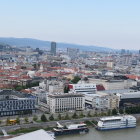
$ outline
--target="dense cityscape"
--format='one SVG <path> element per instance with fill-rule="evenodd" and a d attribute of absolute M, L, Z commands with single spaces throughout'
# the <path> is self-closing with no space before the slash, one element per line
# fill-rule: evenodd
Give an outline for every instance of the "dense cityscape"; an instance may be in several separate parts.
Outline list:
<path fill-rule="evenodd" d="M 140 124 L 140 38 L 139 40 L 140 32 L 140 0 L 118 0 L 114 1 L 110 0 L 68 0 L 70 1 L 62 0 L 20 0 L 4 0 L 0 2 L 0 70 L 0 140 L 139 140 Z"/>
<path fill-rule="evenodd" d="M 17 123 L 23 130 L 24 124 L 28 124 L 28 127 L 33 127 L 42 125 L 42 122 L 51 122 L 49 127 L 53 127 L 56 125 L 56 121 L 71 120 L 83 121 L 88 123 L 92 123 L 96 122 L 97 117 L 125 114 L 136 114 L 140 113 L 140 51 L 134 52 L 122 49 L 122 50 L 115 52 L 98 52 L 82 51 L 76 48 L 67 48 L 60 51 L 56 42 L 50 42 L 50 50 L 42 50 L 38 48 L 34 49 L 30 46 L 18 47 L 0 44 L 1 57 L 0 66 L 0 113 L 1 119 L 0 123 L 1 127 L 8 126 L 14 127 Z M 5 127 L 8 132 L 12 131 Z M 47 126 L 45 129 L 49 129 Z"/>

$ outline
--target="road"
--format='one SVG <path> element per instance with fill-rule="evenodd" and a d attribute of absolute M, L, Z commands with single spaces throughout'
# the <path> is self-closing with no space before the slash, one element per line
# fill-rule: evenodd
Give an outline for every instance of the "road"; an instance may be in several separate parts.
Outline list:
<path fill-rule="evenodd" d="M 56 127 L 56 122 L 58 121 L 50 121 L 48 122 L 38 122 L 40 123 L 35 122 L 27 124 L 14 125 L 8 126 L 2 126 L 1 129 L 5 129 L 7 132 L 10 131 L 11 131 L 22 128 L 27 128 L 34 127 L 43 128 L 52 127 Z M 96 120 L 96 121 L 100 118 L 98 117 L 87 117 L 83 118 L 70 120 L 61 120 L 60 121 L 59 120 L 60 124 L 64 125 L 68 123 L 73 123 L 80 122 L 89 121 Z M 140 114 L 133 114 L 133 117 L 134 115 L 137 119 L 138 121 L 140 118 Z"/>
<path fill-rule="evenodd" d="M 58 121 L 51 121 L 49 122 L 45 122 L 35 123 L 37 122 L 26 124 L 17 125 L 5 126 L 1 127 L 1 129 L 3 129 L 7 131 L 8 133 L 8 131 L 12 131 L 18 129 L 23 128 L 38 127 L 43 128 L 52 127 L 56 127 L 56 122 Z M 89 121 L 99 119 L 96 117 L 92 117 L 88 118 L 84 118 L 71 120 L 61 120 L 59 121 L 61 125 L 62 124 L 63 125 L 67 123 L 74 123 L 78 122 Z"/>

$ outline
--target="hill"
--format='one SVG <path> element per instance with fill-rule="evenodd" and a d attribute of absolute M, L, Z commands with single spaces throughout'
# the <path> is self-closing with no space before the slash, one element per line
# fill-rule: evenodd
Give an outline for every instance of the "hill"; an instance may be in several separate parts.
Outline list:
<path fill-rule="evenodd" d="M 52 42 L 48 41 L 45 41 L 36 39 L 28 38 L 10 38 L 0 37 L 0 44 L 2 43 L 7 44 L 13 46 L 22 47 L 26 46 L 30 46 L 34 48 L 40 48 L 40 49 L 44 48 L 48 48 L 49 50 L 50 46 L 50 43 Z M 83 45 L 73 44 L 65 43 L 61 43 L 57 42 L 57 47 L 60 48 L 64 49 L 69 48 L 77 48 L 84 51 L 90 51 L 103 52 L 107 51 L 107 52 L 111 51 L 111 52 L 116 50 L 110 48 L 104 47 L 93 46 Z"/>

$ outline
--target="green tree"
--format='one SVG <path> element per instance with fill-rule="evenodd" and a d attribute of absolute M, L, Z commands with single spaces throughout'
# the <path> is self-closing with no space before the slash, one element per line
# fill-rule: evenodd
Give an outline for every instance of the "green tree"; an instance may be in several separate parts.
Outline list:
<path fill-rule="evenodd" d="M 82 79 L 78 76 L 75 76 L 71 81 L 71 83 L 76 84 L 77 84 L 79 80 L 80 80 Z"/>
<path fill-rule="evenodd" d="M 25 123 L 28 123 L 29 121 L 28 117 L 25 117 L 24 119 Z"/>
<path fill-rule="evenodd" d="M 80 116 L 80 118 L 86 117 L 85 116 L 82 111 L 79 116 Z"/>
<path fill-rule="evenodd" d="M 100 115 L 103 116 L 107 116 L 105 115 L 107 114 L 102 111 Z"/>
<path fill-rule="evenodd" d="M 94 115 L 96 118 L 98 116 L 97 112 L 95 112 Z"/>
<path fill-rule="evenodd" d="M 66 120 L 70 120 L 70 118 L 68 114 L 69 113 L 66 114 L 64 119 Z"/>
<path fill-rule="evenodd" d="M 123 109 L 119 109 L 119 113 L 122 114 L 124 114 L 124 110 Z"/>
<path fill-rule="evenodd" d="M 88 81 L 88 78 L 86 77 L 85 76 L 83 80 L 85 81 Z"/>
<path fill-rule="evenodd" d="M 89 117 L 91 117 L 92 116 L 90 110 L 87 115 Z"/>
<path fill-rule="evenodd" d="M 21 86 L 16 86 L 15 90 L 20 91 L 24 88 Z"/>
<path fill-rule="evenodd" d="M 66 86 L 64 88 L 64 93 L 68 93 L 69 92 L 69 88 L 70 87 Z"/>
<path fill-rule="evenodd" d="M 36 117 L 35 115 L 33 118 L 33 121 L 37 121 L 38 119 L 37 115 Z"/>
<path fill-rule="evenodd" d="M 41 117 L 41 121 L 46 122 L 47 122 L 47 119 L 44 113 Z"/>
<path fill-rule="evenodd" d="M 112 111 L 112 115 L 117 115 L 117 110 L 114 108 Z"/>
<path fill-rule="evenodd" d="M 110 109 L 109 109 L 107 113 L 107 114 L 109 117 L 112 113 Z"/>
<path fill-rule="evenodd" d="M 10 123 L 10 121 L 9 116 L 6 121 L 6 124 L 9 125 Z"/>
<path fill-rule="evenodd" d="M 16 123 L 19 124 L 20 124 L 20 120 L 18 116 L 16 119 Z"/>
<path fill-rule="evenodd" d="M 61 114 L 58 114 L 58 119 L 61 120 L 62 118 Z"/>
<path fill-rule="evenodd" d="M 53 121 L 54 120 L 53 113 L 49 118 L 50 121 Z"/>
<path fill-rule="evenodd" d="M 72 116 L 72 118 L 77 119 L 78 118 L 78 114 L 77 116 L 76 111 Z"/>

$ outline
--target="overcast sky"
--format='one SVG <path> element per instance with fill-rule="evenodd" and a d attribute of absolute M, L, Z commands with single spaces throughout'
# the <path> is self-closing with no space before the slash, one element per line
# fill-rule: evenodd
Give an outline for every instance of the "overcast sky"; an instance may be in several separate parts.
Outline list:
<path fill-rule="evenodd" d="M 112 48 L 136 49 L 140 49 L 140 0 L 0 0 L 0 37 L 7 37 L 34 38 L 44 40 L 62 42 L 90 45 L 104 46 Z"/>

